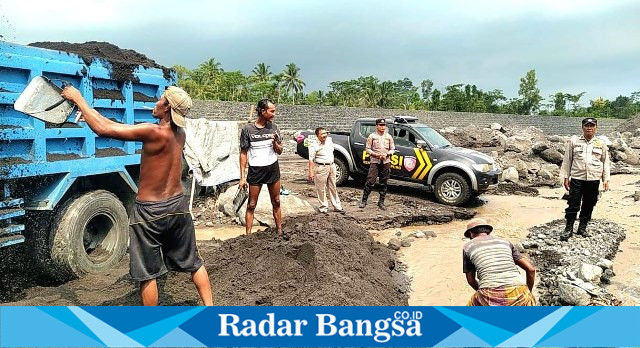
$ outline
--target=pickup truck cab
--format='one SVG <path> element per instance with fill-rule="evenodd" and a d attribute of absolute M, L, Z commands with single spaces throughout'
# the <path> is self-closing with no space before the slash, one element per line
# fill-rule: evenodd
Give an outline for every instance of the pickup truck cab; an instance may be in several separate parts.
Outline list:
<path fill-rule="evenodd" d="M 397 116 L 392 120 L 387 120 L 387 130 L 393 137 L 397 151 L 391 156 L 391 179 L 425 184 L 429 191 L 433 192 L 440 203 L 451 205 L 461 205 L 467 202 L 471 197 L 476 196 L 488 189 L 490 185 L 498 183 L 501 170 L 491 157 L 474 150 L 454 146 L 434 129 L 424 124 L 417 123 L 417 117 Z M 337 185 L 345 182 L 349 176 L 363 183 L 369 168 L 369 156 L 366 152 L 366 139 L 375 129 L 375 118 L 363 118 L 355 121 L 351 132 L 330 133 L 334 144 L 334 154 L 337 173 Z M 308 160 L 308 148 L 316 138 L 314 132 L 298 132 L 295 136 L 297 143 L 296 153 Z"/>

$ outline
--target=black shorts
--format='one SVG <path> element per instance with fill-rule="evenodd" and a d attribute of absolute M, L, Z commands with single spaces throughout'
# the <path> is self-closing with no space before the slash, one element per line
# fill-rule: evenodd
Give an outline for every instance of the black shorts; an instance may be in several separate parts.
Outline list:
<path fill-rule="evenodd" d="M 280 175 L 279 162 L 275 161 L 274 163 L 266 166 L 250 166 L 248 171 L 247 180 L 248 184 L 252 185 L 271 184 L 276 182 L 280 179 Z"/>
<path fill-rule="evenodd" d="M 202 261 L 198 253 L 195 240 L 195 229 L 189 210 L 188 199 L 181 194 L 163 201 L 151 202 L 136 201 L 130 215 L 130 274 L 133 280 L 142 281 L 154 279 L 170 270 L 185 272 L 196 272 L 202 265 Z"/>

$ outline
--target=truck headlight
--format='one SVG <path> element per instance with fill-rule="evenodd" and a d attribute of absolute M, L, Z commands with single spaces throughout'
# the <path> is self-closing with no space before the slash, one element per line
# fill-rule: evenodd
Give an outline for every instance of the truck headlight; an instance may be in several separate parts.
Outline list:
<path fill-rule="evenodd" d="M 491 171 L 493 167 L 493 164 L 487 163 L 483 163 L 481 164 L 472 164 L 472 167 L 477 171 L 484 173 Z"/>

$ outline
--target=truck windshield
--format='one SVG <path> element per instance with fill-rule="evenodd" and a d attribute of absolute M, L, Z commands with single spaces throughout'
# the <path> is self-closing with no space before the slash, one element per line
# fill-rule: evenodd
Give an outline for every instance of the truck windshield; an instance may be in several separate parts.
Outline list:
<path fill-rule="evenodd" d="M 453 146 L 449 141 L 432 128 L 428 127 L 414 127 L 414 131 L 415 130 L 430 144 L 435 148 L 445 148 Z"/>

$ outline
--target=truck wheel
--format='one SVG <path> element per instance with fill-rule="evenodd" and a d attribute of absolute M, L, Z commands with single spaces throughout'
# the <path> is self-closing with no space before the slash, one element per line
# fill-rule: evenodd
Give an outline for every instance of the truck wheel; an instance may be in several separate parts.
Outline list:
<path fill-rule="evenodd" d="M 345 162 L 342 158 L 336 156 L 334 160 L 336 172 L 336 186 L 340 186 L 348 179 L 349 173 L 347 166 Z"/>
<path fill-rule="evenodd" d="M 47 271 L 48 275 L 57 280 L 67 280 L 80 277 L 89 273 L 94 273 L 107 270 L 115 266 L 125 255 L 128 245 L 128 218 L 126 210 L 120 200 L 113 194 L 104 190 L 95 190 L 68 200 L 58 211 L 55 216 L 50 231 L 49 242 L 51 267 Z"/>
<path fill-rule="evenodd" d="M 438 201 L 444 204 L 457 206 L 465 203 L 471 198 L 471 190 L 468 181 L 461 175 L 457 173 L 450 172 L 444 173 L 437 178 L 435 184 L 435 195 Z"/>

